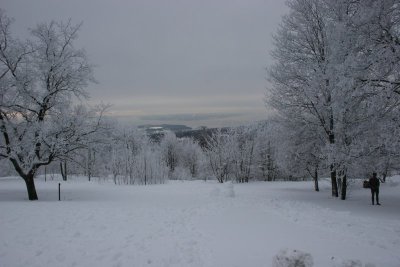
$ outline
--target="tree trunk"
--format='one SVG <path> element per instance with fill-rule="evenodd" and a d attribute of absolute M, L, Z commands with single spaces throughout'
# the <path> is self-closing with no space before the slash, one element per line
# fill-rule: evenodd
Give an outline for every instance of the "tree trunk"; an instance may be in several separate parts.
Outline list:
<path fill-rule="evenodd" d="M 29 200 L 38 200 L 38 198 L 34 182 L 34 175 L 30 174 L 26 175 L 28 176 L 23 177 L 24 181 L 25 181 L 28 193 Z"/>
<path fill-rule="evenodd" d="M 144 184 L 147 185 L 147 161 L 145 157 L 144 162 Z"/>
<path fill-rule="evenodd" d="M 347 177 L 346 173 L 343 177 L 342 182 L 342 184 L 341 189 L 342 187 L 341 194 L 341 200 L 345 200 L 346 199 L 347 187 Z"/>
<path fill-rule="evenodd" d="M 60 169 L 63 181 L 67 181 L 67 166 L 66 161 L 64 161 L 64 165 L 63 167 L 63 162 L 60 162 Z"/>
<path fill-rule="evenodd" d="M 335 162 L 332 162 L 330 166 L 331 175 L 332 191 L 332 196 L 334 197 L 338 197 L 338 189 L 337 182 L 336 178 L 337 174 L 335 167 Z M 329 137 L 329 141 L 330 145 L 334 145 L 335 143 L 335 136 L 333 131 L 334 127 L 334 121 L 332 109 L 330 111 L 330 122 L 329 129 L 330 127 Z M 327 80 L 326 82 L 327 88 L 329 85 L 329 80 Z M 329 95 L 328 103 L 332 102 L 331 101 L 330 97 Z"/>
<path fill-rule="evenodd" d="M 317 191 L 319 191 L 318 175 L 318 170 L 319 169 L 315 168 L 314 177 L 314 181 L 315 191 L 319 192 Z"/>
<path fill-rule="evenodd" d="M 87 170 L 88 180 L 90 183 L 91 179 L 91 151 L 89 147 L 88 152 L 87 166 Z"/>
<path fill-rule="evenodd" d="M 388 174 L 389 168 L 389 164 L 387 161 L 384 172 L 382 174 L 382 182 L 384 183 L 386 182 L 386 178 Z"/>
<path fill-rule="evenodd" d="M 267 157 L 267 179 L 268 181 L 272 181 L 272 162 L 270 154 L 268 154 Z"/>
<path fill-rule="evenodd" d="M 16 171 L 25 182 L 27 187 L 28 195 L 29 200 L 38 200 L 38 198 L 34 182 L 34 177 L 37 171 L 39 166 L 35 165 L 27 174 L 23 171 L 19 164 L 15 159 L 11 158 L 10 159 L 10 160 L 14 167 Z"/>
<path fill-rule="evenodd" d="M 338 197 L 338 189 L 336 175 L 336 171 L 333 166 L 332 164 L 331 167 L 331 175 L 332 191 L 332 196 L 334 197 Z"/>

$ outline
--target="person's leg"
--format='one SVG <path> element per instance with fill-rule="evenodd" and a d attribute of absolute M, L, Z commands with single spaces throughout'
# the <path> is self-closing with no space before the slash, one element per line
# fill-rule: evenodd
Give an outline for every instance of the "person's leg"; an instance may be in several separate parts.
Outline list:
<path fill-rule="evenodd" d="M 379 198 L 379 189 L 375 190 L 376 195 L 376 199 L 377 205 L 380 205 Z"/>
<path fill-rule="evenodd" d="M 372 201 L 372 205 L 374 205 L 374 191 L 371 187 L 371 193 Z"/>

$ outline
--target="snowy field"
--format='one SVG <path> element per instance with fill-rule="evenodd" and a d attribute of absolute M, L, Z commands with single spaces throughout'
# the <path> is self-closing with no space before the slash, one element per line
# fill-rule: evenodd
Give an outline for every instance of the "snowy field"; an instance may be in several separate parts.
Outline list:
<path fill-rule="evenodd" d="M 231 267 L 272 266 L 273 259 L 282 249 L 299 250 L 310 253 L 316 267 L 351 266 L 400 267 L 400 177 L 395 177 L 381 186 L 381 206 L 371 206 L 370 201 L 370 191 L 357 185 L 353 186 L 346 201 L 331 198 L 328 180 L 321 182 L 321 192 L 313 192 L 311 182 L 258 182 L 246 184 L 218 184 L 212 181 L 172 182 L 163 185 L 141 186 L 116 186 L 110 183 L 72 181 L 62 182 L 62 201 L 58 201 L 57 182 L 37 180 L 37 187 L 40 201 L 28 202 L 23 179 L 0 178 L 0 267 L 33 266 L 199 266 Z"/>

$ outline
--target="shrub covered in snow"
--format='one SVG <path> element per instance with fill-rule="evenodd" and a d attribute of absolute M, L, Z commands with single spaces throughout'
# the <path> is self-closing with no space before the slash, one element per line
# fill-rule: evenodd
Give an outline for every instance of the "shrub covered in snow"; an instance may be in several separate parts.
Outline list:
<path fill-rule="evenodd" d="M 297 250 L 282 249 L 275 257 L 274 256 L 272 263 L 272 267 L 312 267 L 313 265 L 313 259 L 311 255 L 311 254 Z"/>

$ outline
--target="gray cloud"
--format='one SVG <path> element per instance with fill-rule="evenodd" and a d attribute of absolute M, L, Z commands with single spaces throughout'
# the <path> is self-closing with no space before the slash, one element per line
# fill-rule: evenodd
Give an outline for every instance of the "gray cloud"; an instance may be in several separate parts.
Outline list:
<path fill-rule="evenodd" d="M 86 49 L 91 60 L 96 66 L 95 74 L 99 84 L 91 85 L 88 89 L 93 101 L 114 103 L 113 113 L 123 116 L 131 114 L 132 121 L 152 115 L 163 114 L 169 115 L 209 113 L 236 114 L 236 122 L 256 120 L 265 114 L 262 98 L 266 84 L 265 77 L 265 68 L 270 61 L 269 52 L 272 42 L 271 35 L 276 29 L 282 15 L 287 10 L 282 0 L 206 0 L 202 1 L 180 0 L 117 0 L 113 1 L 105 0 L 2 0 L 2 6 L 10 16 L 16 19 L 13 29 L 20 35 L 26 34 L 26 29 L 42 21 L 72 19 L 75 23 L 84 22 L 77 45 Z M 240 117 L 239 114 L 254 114 Z"/>

